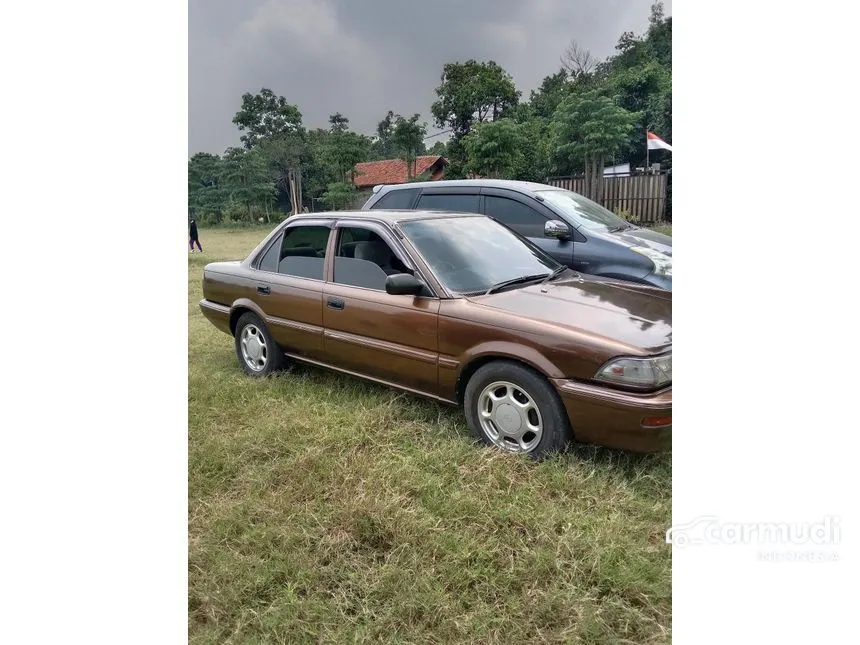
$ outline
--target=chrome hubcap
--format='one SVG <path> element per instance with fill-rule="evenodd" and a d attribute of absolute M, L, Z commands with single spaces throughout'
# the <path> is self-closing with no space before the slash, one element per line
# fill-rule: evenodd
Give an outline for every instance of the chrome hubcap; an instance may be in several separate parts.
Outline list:
<path fill-rule="evenodd" d="M 539 444 L 543 428 L 540 412 L 532 396 L 521 387 L 507 381 L 497 381 L 484 388 L 478 399 L 478 415 L 482 429 L 486 435 L 496 446 L 512 452 L 530 452 Z"/>
<path fill-rule="evenodd" d="M 240 343 L 243 358 L 248 367 L 255 371 L 260 371 L 265 368 L 267 361 L 268 353 L 265 339 L 259 328 L 252 324 L 244 326 L 241 334 Z"/>

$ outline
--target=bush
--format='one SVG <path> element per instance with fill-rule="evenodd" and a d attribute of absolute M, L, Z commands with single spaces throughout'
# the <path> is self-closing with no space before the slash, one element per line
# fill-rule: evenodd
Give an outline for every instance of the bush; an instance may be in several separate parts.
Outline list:
<path fill-rule="evenodd" d="M 199 225 L 206 226 L 214 226 L 219 225 L 222 221 L 222 214 L 219 212 L 198 212 L 193 215 Z"/>
<path fill-rule="evenodd" d="M 260 206 L 253 206 L 249 209 L 246 204 L 234 203 L 225 208 L 221 218 L 220 223 L 227 225 L 259 225 L 261 217 L 264 223 L 281 221 L 284 217 L 284 213 L 276 209 L 271 209 L 267 212 L 265 208 Z"/>
<path fill-rule="evenodd" d="M 325 203 L 335 210 L 343 209 L 352 203 L 355 199 L 356 190 L 355 185 L 341 182 L 336 182 L 328 184 L 328 189 L 322 196 Z"/>

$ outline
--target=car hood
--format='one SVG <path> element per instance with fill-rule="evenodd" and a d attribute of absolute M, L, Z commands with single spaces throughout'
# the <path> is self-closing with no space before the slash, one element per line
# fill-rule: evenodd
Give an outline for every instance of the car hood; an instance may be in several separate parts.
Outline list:
<path fill-rule="evenodd" d="M 672 255 L 672 238 L 664 234 L 645 228 L 636 228 L 612 234 L 616 238 L 620 239 L 630 246 L 643 246 L 660 252 L 670 256 Z"/>
<path fill-rule="evenodd" d="M 657 353 L 671 349 L 672 335 L 671 312 L 671 292 L 619 281 L 596 281 L 574 274 L 573 278 L 561 279 L 544 285 L 536 284 L 471 299 L 483 306 L 512 313 L 524 318 L 621 343 L 645 353 Z"/>

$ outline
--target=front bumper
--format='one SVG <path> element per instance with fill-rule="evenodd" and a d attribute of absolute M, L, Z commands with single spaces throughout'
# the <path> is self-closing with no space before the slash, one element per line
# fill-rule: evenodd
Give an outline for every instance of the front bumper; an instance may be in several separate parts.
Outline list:
<path fill-rule="evenodd" d="M 661 452 L 671 450 L 671 424 L 658 427 L 646 427 L 641 424 L 645 417 L 671 417 L 671 387 L 656 393 L 642 394 L 621 392 L 607 388 L 565 379 L 551 379 L 552 383 L 559 395 L 567 412 L 576 441 L 636 452 Z"/>

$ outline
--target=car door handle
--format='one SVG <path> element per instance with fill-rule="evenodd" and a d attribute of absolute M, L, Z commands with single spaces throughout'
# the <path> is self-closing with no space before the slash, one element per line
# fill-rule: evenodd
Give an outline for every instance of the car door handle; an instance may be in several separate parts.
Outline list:
<path fill-rule="evenodd" d="M 345 308 L 345 304 L 344 299 L 332 297 L 327 298 L 327 304 L 328 308 L 338 310 L 342 310 Z"/>
<path fill-rule="evenodd" d="M 257 293 L 261 295 L 269 295 L 270 293 L 270 287 L 268 286 L 258 285 L 257 288 Z"/>

